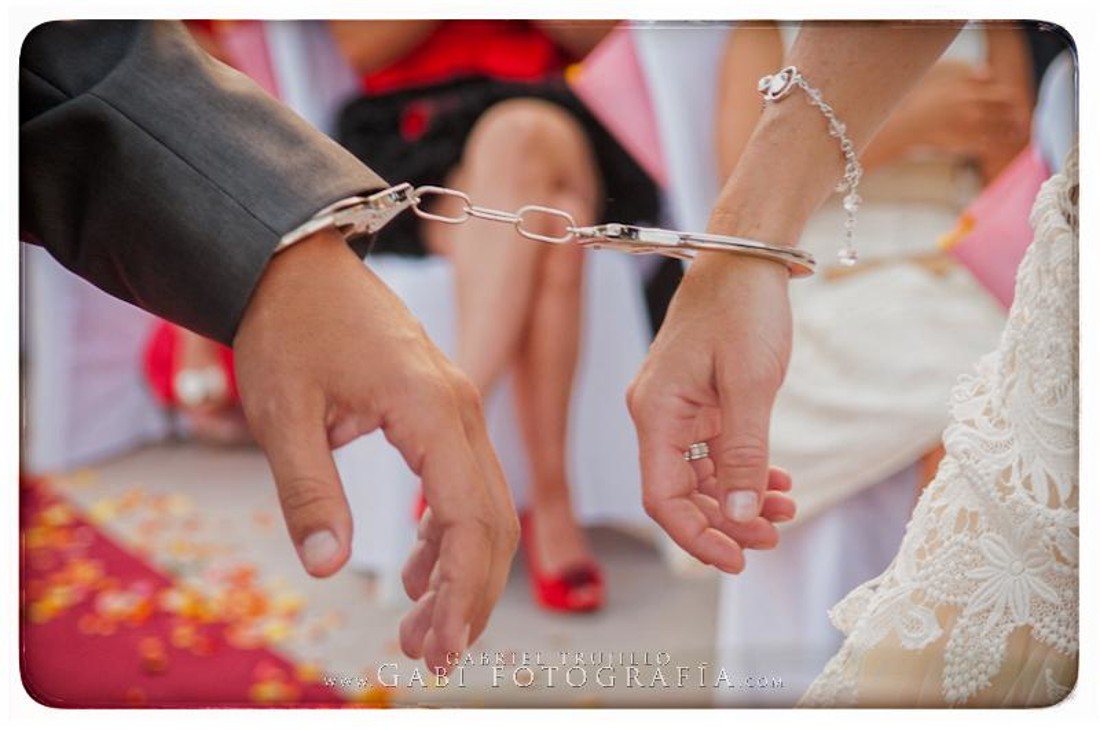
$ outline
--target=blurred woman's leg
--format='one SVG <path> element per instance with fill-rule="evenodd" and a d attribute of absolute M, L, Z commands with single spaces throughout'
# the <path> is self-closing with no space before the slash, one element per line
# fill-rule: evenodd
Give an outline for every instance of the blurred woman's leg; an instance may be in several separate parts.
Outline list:
<path fill-rule="evenodd" d="M 581 320 L 581 288 L 584 254 L 579 248 L 553 248 L 544 256 L 540 270 L 538 291 L 521 344 L 514 371 L 517 410 L 531 471 L 529 494 L 531 536 L 527 538 L 537 554 L 541 566 L 547 573 L 555 574 L 591 559 L 574 513 L 566 470 L 567 433 L 573 381 L 578 357 Z"/>
<path fill-rule="evenodd" d="M 531 469 L 531 521 L 535 529 L 532 543 L 541 569 L 551 574 L 589 559 L 584 539 L 573 513 L 565 471 L 566 436 L 571 390 L 579 347 L 583 254 L 579 249 L 534 243 L 518 235 L 508 224 L 473 220 L 463 225 L 430 224 L 425 232 L 429 247 L 450 257 L 455 266 L 459 325 L 458 364 L 484 393 L 488 393 L 507 369 L 515 370 L 517 405 Z M 468 193 L 475 204 L 510 211 L 530 203 L 565 209 L 582 225 L 593 222 L 599 185 L 596 163 L 582 127 L 565 111 L 548 102 L 526 99 L 499 103 L 482 116 L 467 141 L 462 163 L 448 183 Z M 561 233 L 561 221 L 533 215 L 529 227 L 550 234 Z"/>
<path fill-rule="evenodd" d="M 513 211 L 526 204 L 548 204 L 564 195 L 591 200 L 596 196 L 595 169 L 582 128 L 565 112 L 549 102 L 521 98 L 500 103 L 483 114 L 467 140 L 461 163 L 447 183 L 468 193 L 477 205 Z M 488 392 L 513 361 L 536 295 L 538 270 L 550 247 L 527 241 L 506 224 L 473 219 L 460 226 L 430 223 L 424 229 L 429 249 L 449 256 L 455 268 L 458 302 L 459 340 L 457 362 L 483 392 Z M 440 212 L 455 213 L 451 199 L 442 200 Z"/>

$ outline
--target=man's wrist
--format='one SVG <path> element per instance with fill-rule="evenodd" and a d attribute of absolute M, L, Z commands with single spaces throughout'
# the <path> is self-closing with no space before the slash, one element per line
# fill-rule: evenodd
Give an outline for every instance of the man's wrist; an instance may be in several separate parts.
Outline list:
<path fill-rule="evenodd" d="M 326 228 L 301 238 L 295 245 L 269 260 L 252 293 L 238 327 L 234 344 L 250 323 L 269 319 L 273 310 L 272 305 L 289 292 L 298 293 L 332 278 L 341 267 L 352 265 L 363 270 L 362 263 L 346 243 L 342 234 L 336 228 Z"/>

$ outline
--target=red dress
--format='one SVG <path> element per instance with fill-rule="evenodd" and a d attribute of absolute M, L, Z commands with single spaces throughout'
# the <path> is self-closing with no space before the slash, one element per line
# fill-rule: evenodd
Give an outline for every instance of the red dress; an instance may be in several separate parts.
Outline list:
<path fill-rule="evenodd" d="M 429 86 L 463 76 L 483 76 L 500 80 L 534 82 L 564 69 L 570 60 L 549 36 L 527 21 L 505 20 L 442 21 L 421 44 L 406 56 L 377 71 L 364 75 L 361 79 L 364 93 L 376 95 L 417 87 Z"/>

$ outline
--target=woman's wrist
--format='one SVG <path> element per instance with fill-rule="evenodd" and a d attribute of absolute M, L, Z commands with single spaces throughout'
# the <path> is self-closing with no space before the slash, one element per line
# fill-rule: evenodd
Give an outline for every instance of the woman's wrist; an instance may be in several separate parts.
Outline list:
<path fill-rule="evenodd" d="M 749 280 L 756 284 L 781 287 L 784 293 L 791 278 L 789 269 L 781 263 L 752 256 L 712 252 L 698 255 L 694 260 L 685 276 L 685 284 L 707 282 L 707 286 L 727 285 L 731 282 L 737 282 L 736 286 L 741 287 Z"/>
<path fill-rule="evenodd" d="M 827 127 L 819 112 L 808 104 L 793 99 L 766 108 L 743 155 L 721 191 L 708 225 L 708 232 L 745 237 L 775 245 L 795 246 L 808 219 L 839 181 L 843 166 L 843 159 L 835 139 L 828 134 Z"/>

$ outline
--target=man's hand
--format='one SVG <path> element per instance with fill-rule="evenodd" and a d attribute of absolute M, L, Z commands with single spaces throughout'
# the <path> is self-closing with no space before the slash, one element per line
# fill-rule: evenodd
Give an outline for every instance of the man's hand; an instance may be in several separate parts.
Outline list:
<path fill-rule="evenodd" d="M 518 524 L 510 493 L 488 438 L 476 389 L 437 349 L 399 299 L 355 256 L 338 233 L 326 230 L 275 256 L 262 276 L 240 326 L 234 343 L 240 395 L 252 432 L 269 459 L 289 533 L 308 573 L 324 577 L 338 570 L 349 557 L 352 519 L 330 451 L 380 427 L 421 480 L 428 505 L 420 524 L 417 544 L 402 573 L 407 593 L 416 603 L 401 624 L 401 646 L 411 658 L 423 657 L 430 668 L 447 667 L 447 652 L 462 652 L 481 632 L 504 585 L 518 538 Z"/>
<path fill-rule="evenodd" d="M 701 561 L 733 574 L 744 568 L 743 548 L 767 549 L 777 545 L 778 535 L 774 524 L 794 517 L 795 505 L 787 494 L 791 478 L 768 464 L 768 432 L 772 407 L 790 356 L 791 326 L 787 269 L 773 262 L 714 253 L 693 264 L 674 298 L 663 325 L 627 397 L 639 437 L 645 510 L 678 544 Z M 711 458 L 687 463 L 682 455 L 692 443 L 706 441 L 710 446 Z"/>

